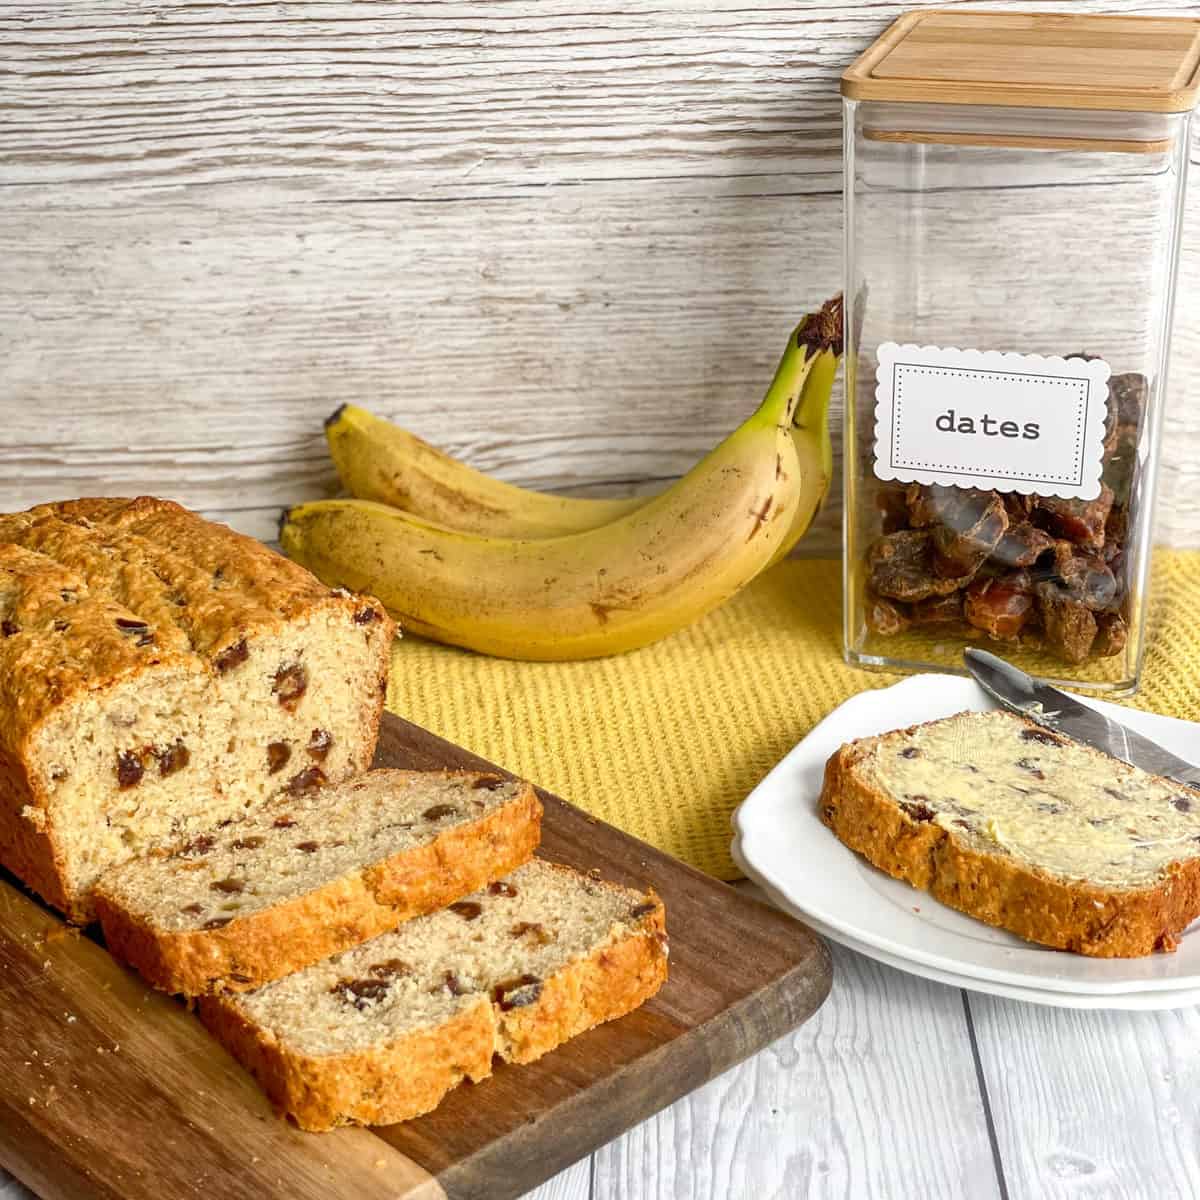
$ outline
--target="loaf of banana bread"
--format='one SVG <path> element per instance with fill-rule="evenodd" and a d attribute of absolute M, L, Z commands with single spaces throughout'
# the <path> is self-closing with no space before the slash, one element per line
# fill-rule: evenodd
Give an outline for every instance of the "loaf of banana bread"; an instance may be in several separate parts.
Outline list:
<path fill-rule="evenodd" d="M 206 834 L 281 792 L 296 794 L 365 770 L 373 754 L 383 702 L 394 626 L 378 601 L 322 586 L 310 573 L 247 537 L 202 519 L 173 502 L 144 497 L 81 499 L 0 516 L 0 862 L 75 922 L 93 917 L 92 886 L 102 872 L 130 858 Z"/>

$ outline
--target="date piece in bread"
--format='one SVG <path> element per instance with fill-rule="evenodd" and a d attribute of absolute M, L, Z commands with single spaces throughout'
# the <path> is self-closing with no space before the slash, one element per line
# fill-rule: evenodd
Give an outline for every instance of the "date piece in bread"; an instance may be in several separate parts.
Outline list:
<path fill-rule="evenodd" d="M 204 520 L 173 502 L 144 498 L 66 501 L 0 517 L 0 862 L 76 922 L 94 917 L 90 889 L 101 873 L 125 860 L 197 837 L 283 791 L 295 794 L 366 770 L 377 738 L 394 626 L 378 601 L 325 588 L 308 572 L 250 538 Z"/>
<path fill-rule="evenodd" d="M 978 919 L 1044 945 L 1099 957 L 1132 957 L 1175 948 L 1176 935 L 1200 915 L 1200 791 L 1148 773 L 1011 714 L 970 712 L 844 745 L 828 760 L 819 815 L 842 841 L 885 872 Z"/>
<path fill-rule="evenodd" d="M 108 949 L 161 990 L 196 995 L 213 990 L 250 990 L 398 926 L 404 920 L 443 907 L 527 862 L 539 842 L 541 806 L 531 785 L 491 774 L 379 770 L 304 795 L 279 797 L 245 819 L 197 838 L 174 852 L 135 859 L 103 875 L 93 894 Z"/>
<path fill-rule="evenodd" d="M 667 975 L 667 944 L 663 906 L 656 896 L 597 881 L 572 869 L 536 860 L 460 902 L 250 993 L 210 995 L 200 999 L 200 1016 L 212 1033 L 253 1073 L 274 1103 L 307 1130 L 325 1130 L 344 1123 L 388 1124 L 430 1111 L 462 1079 L 480 1080 L 490 1074 L 494 1057 L 525 1064 L 587 1029 L 628 1012 L 657 992 Z"/>

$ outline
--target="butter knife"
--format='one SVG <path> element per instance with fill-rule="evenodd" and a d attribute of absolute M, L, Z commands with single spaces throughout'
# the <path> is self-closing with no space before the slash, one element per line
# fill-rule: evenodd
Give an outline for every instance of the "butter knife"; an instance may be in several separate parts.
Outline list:
<path fill-rule="evenodd" d="M 984 690 L 1006 708 L 1047 728 L 1057 731 L 1149 772 L 1195 787 L 1200 788 L 1200 767 L 1177 756 L 1143 735 L 1139 734 L 1052 686 L 1042 683 L 993 654 L 973 648 L 963 651 L 967 669 Z"/>

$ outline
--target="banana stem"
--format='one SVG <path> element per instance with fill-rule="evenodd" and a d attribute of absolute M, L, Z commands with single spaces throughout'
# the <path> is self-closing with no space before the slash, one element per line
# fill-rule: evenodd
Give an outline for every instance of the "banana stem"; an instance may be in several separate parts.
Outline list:
<path fill-rule="evenodd" d="M 829 300 L 818 310 L 805 316 L 789 337 L 788 344 L 758 413 L 763 420 L 784 424 L 793 422 L 797 417 L 807 380 L 823 350 L 832 350 L 834 371 L 843 346 L 843 297 L 839 294 Z"/>

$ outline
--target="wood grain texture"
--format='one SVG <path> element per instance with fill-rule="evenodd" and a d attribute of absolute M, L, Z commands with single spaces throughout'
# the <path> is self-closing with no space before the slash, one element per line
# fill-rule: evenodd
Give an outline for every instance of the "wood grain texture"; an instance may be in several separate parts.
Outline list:
<path fill-rule="evenodd" d="M 252 1195 L 323 1199 L 335 1185 L 364 1197 L 434 1200 L 445 1194 L 427 1172 L 365 1130 L 341 1130 L 326 1138 L 309 1137 L 278 1119 L 250 1079 L 177 1002 L 151 991 L 93 942 L 75 933 L 6 878 L 0 884 L 0 1163 L 46 1200 L 153 1200 L 163 1196 Z"/>
<path fill-rule="evenodd" d="M 1200 1036 L 1200 1009 L 1145 1013 L 1075 1011 L 1037 1007 L 995 998 L 971 995 L 970 1002 L 1009 1195 L 1074 1200 L 1084 1197 L 1160 1197 L 1164 1200 L 1186 1200 L 1200 1194 L 1200 1159 L 1195 1132 L 1195 1098 L 1200 1087 L 1200 1060 L 1192 1050 Z"/>
<path fill-rule="evenodd" d="M 591 1156 L 579 1161 L 527 1194 L 522 1200 L 591 1200 L 591 1177 L 592 1173 Z"/>
<path fill-rule="evenodd" d="M 1021 13 L 916 12 L 904 17 L 843 74 L 842 93 L 854 99 L 984 105 L 1022 105 L 1124 112 L 1185 112 L 1194 107 L 1200 82 L 1200 21 L 1175 19 L 1161 20 L 1075 12 L 1039 17 Z"/>
<path fill-rule="evenodd" d="M 672 952 L 670 981 L 643 1008 L 582 1035 L 536 1062 L 520 1068 L 502 1064 L 491 1079 L 453 1091 L 435 1112 L 403 1125 L 307 1136 L 273 1115 L 255 1085 L 178 1003 L 151 991 L 86 937 L 66 934 L 62 922 L 7 881 L 0 880 L 0 1163 L 47 1200 L 158 1200 L 165 1195 L 207 1194 L 293 1200 L 334 1194 L 409 1200 L 504 1200 L 518 1196 L 808 1018 L 831 986 L 829 955 L 821 940 L 793 920 L 544 794 L 544 854 L 622 882 L 657 887 L 667 906 Z M 483 761 L 389 714 L 382 729 L 377 765 L 421 768 L 483 766 Z"/>
<path fill-rule="evenodd" d="M 849 1197 L 878 1200 L 906 1197 L 985 1200 L 1000 1196 L 960 992 L 898 972 L 835 945 L 832 949 L 837 983 L 829 1001 L 812 1021 L 739 1068 L 724 1075 L 595 1154 L 594 1200 L 692 1200 L 696 1197 Z"/>
<path fill-rule="evenodd" d="M 39 5 L 0 0 L 7 69 L 0 82 L 0 246 L 6 268 L 0 299 L 1 508 L 90 491 L 162 491 L 260 536 L 271 536 L 280 504 L 323 494 L 335 484 L 320 441 L 320 420 L 343 400 L 374 406 L 454 453 L 516 482 L 562 490 L 624 489 L 676 476 L 738 421 L 760 394 L 796 314 L 840 286 L 840 71 L 903 9 L 901 3 L 781 4 L 748 11 L 736 0 L 595 5 L 578 0 L 491 3 L 195 4 L 171 0 L 149 7 L 105 0 Z M 1187 399 L 1200 383 L 1200 327 L 1178 320 L 1159 526 L 1164 540 L 1200 546 L 1200 409 Z M 1200 292 L 1200 226 L 1191 219 L 1185 237 L 1179 312 Z M 1075 10 L 1178 13 L 1189 3 L 1081 0 Z M 836 502 L 803 546 L 809 554 L 838 549 Z M 1083 308 L 1112 303 L 1101 270 L 1079 296 Z M 1005 0 L 994 7 L 1055 10 L 1062 4 Z"/>
<path fill-rule="evenodd" d="M 650 214 L 636 196 L 615 186 L 597 190 L 589 207 L 572 193 L 479 206 L 423 202 L 228 212 L 203 207 L 124 214 L 73 214 L 74 237 L 110 248 L 99 273 L 124 301 L 98 312 L 87 299 L 94 264 L 78 274 L 53 237 L 26 243 L 23 219 L 0 210 L 0 241 L 19 255 L 0 294 L 0 395 L 28 397 L 25 405 L 6 400 L 7 437 L 0 458 L 14 473 L 0 489 L 6 503 L 93 489 L 169 492 L 206 511 L 261 507 L 271 537 L 280 505 L 336 488 L 321 421 L 345 400 L 361 401 L 486 470 L 547 488 L 605 479 L 634 481 L 678 475 L 757 404 L 812 284 L 777 268 L 794 247 L 793 200 L 731 196 L 727 201 L 662 195 Z M 836 239 L 825 236 L 811 268 L 828 294 L 839 287 Z M 680 292 L 704 293 L 703 302 L 681 303 Z M 236 281 L 254 278 L 253 292 L 238 292 Z"/>

